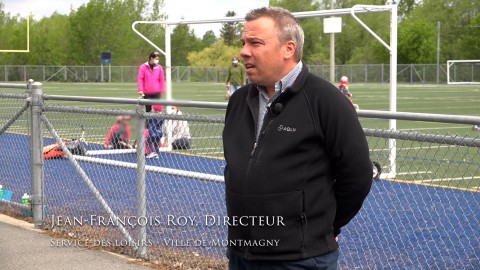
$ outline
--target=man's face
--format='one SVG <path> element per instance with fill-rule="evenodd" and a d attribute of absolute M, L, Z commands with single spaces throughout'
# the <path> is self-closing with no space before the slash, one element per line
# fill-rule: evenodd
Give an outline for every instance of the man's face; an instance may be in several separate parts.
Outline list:
<path fill-rule="evenodd" d="M 241 53 L 249 80 L 257 84 L 264 86 L 272 86 L 276 82 L 282 78 L 284 62 L 284 45 L 280 43 L 277 29 L 273 20 L 267 17 L 262 17 L 252 21 L 249 21 L 245 24 L 242 36 L 242 42 L 243 46 Z"/>

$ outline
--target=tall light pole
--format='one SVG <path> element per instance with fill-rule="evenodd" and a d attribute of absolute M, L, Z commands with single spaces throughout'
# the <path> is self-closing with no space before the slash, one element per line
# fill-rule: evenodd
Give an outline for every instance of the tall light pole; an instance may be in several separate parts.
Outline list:
<path fill-rule="evenodd" d="M 334 33 L 330 33 L 330 82 L 333 84 L 335 84 L 335 35 Z M 335 0 L 331 0 L 331 9 L 334 9 L 334 4 Z"/>

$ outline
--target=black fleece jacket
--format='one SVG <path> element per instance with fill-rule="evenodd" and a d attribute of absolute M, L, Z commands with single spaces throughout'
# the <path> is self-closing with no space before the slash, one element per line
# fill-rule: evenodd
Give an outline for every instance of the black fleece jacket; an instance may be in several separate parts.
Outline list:
<path fill-rule="evenodd" d="M 309 72 L 305 65 L 291 87 L 287 88 L 270 106 L 264 120 L 260 136 L 255 139 L 258 115 L 258 90 L 255 85 L 250 84 L 236 91 L 229 101 L 223 135 L 224 150 L 226 162 L 225 175 L 227 211 L 230 218 L 249 216 L 281 217 L 282 223 L 278 222 L 273 226 L 261 226 L 257 224 L 249 223 L 245 226 L 229 226 L 228 235 L 230 243 L 242 243 L 263 240 L 279 240 L 278 245 L 256 245 L 250 246 L 230 244 L 230 249 L 238 255 L 248 260 L 292 260 L 303 259 L 328 253 L 339 248 L 334 237 L 340 233 L 340 228 L 345 225 L 356 215 L 369 191 L 372 183 L 372 165 L 365 136 L 354 109 L 349 102 L 335 86 Z"/>

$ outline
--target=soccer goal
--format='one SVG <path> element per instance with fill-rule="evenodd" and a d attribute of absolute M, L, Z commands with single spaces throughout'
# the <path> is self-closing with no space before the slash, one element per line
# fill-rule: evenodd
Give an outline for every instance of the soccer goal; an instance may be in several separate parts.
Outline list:
<path fill-rule="evenodd" d="M 480 60 L 447 60 L 447 84 L 463 84 L 467 85 L 472 84 L 480 84 Z"/>
<path fill-rule="evenodd" d="M 297 19 L 337 16 L 350 16 L 354 19 L 368 32 L 388 50 L 390 54 L 390 73 L 389 112 L 397 112 L 397 22 L 397 5 L 356 5 L 351 8 L 312 11 L 296 12 L 292 13 Z M 172 65 L 171 58 L 171 33 L 174 27 L 180 24 L 204 24 L 234 22 L 240 22 L 244 21 L 244 17 L 223 17 L 225 18 L 190 20 L 168 21 L 135 21 L 132 25 L 132 30 L 141 38 L 165 56 L 166 64 L 165 68 L 166 76 L 166 100 L 172 100 L 172 90 L 171 69 Z M 389 42 L 385 41 L 357 16 L 359 14 L 371 13 L 386 12 L 390 13 L 390 36 Z M 165 30 L 165 49 L 163 50 L 138 30 L 136 26 L 141 24 L 154 25 L 162 25 Z M 394 178 L 396 174 L 396 148 L 395 139 L 389 139 L 389 172 L 385 173 L 383 177 L 390 178 Z M 396 131 L 396 119 L 389 119 L 389 130 Z M 168 133 L 167 138 L 172 137 Z"/>

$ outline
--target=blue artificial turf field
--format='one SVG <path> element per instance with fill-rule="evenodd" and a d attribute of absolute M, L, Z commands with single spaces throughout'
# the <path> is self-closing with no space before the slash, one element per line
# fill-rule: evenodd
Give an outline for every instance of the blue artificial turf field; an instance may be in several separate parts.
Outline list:
<path fill-rule="evenodd" d="M 480 193 L 476 192 L 381 180 L 376 182 L 360 213 L 343 231 L 340 237 L 341 254 L 340 263 L 342 269 L 480 269 L 479 250 Z M 157 245 L 165 245 L 166 238 L 185 239 L 226 239 L 226 228 L 222 226 L 166 226 L 165 215 L 201 217 L 205 215 L 225 215 L 223 183 L 211 182 L 149 172 L 146 173 L 147 209 L 148 216 L 159 216 L 163 219 L 160 225 L 148 227 L 148 239 Z M 70 162 L 64 159 L 45 160 L 45 189 L 49 215 L 87 216 L 107 214 Z M 136 215 L 136 170 L 117 167 L 80 162 L 81 166 L 114 212 L 120 216 Z M 13 201 L 19 202 L 22 194 L 30 189 L 29 137 L 5 132 L 0 137 L 1 156 L 0 175 L 4 188 L 13 191 Z M 158 166 L 221 175 L 225 161 L 218 159 L 164 152 L 159 160 L 147 160 L 148 165 Z M 224 247 L 185 247 L 181 249 L 217 257 L 224 256 Z M 135 154 L 103 156 L 105 158 L 133 162 L 137 161 Z M 46 139 L 45 144 L 51 143 L 52 139 Z M 93 149 L 99 146 L 89 145 Z M 131 227 L 128 231 L 133 234 Z"/>

